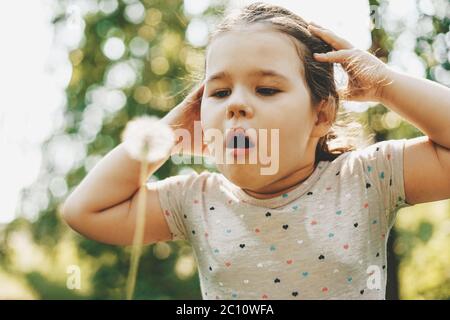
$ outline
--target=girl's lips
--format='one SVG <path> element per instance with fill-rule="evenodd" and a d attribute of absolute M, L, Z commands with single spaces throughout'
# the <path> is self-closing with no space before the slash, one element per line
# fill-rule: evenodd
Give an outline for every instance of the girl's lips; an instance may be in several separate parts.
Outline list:
<path fill-rule="evenodd" d="M 251 148 L 236 148 L 232 149 L 229 149 L 229 152 L 235 157 L 243 155 L 248 155 L 250 152 Z"/>

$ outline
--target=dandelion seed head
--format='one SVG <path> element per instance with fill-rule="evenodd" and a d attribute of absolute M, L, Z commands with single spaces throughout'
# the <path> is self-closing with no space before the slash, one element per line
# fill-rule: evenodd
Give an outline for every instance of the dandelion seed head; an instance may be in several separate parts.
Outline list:
<path fill-rule="evenodd" d="M 173 130 L 166 124 L 160 121 L 159 118 L 152 116 L 141 116 L 128 122 L 125 129 L 122 134 L 122 139 L 125 149 L 132 158 L 139 161 L 156 162 L 168 156 L 174 145 L 175 137 Z"/>

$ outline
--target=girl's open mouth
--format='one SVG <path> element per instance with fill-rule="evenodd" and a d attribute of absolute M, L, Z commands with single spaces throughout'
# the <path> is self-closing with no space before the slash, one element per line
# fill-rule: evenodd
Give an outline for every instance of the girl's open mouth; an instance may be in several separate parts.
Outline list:
<path fill-rule="evenodd" d="M 247 155 L 255 146 L 255 144 L 250 137 L 246 134 L 244 129 L 240 128 L 229 131 L 226 137 L 226 149 L 234 156 L 243 155 Z"/>
<path fill-rule="evenodd" d="M 253 148 L 256 146 L 255 145 L 248 135 L 246 135 L 244 131 L 240 129 L 234 131 L 230 131 L 227 135 L 226 146 L 227 149 L 248 149 Z"/>

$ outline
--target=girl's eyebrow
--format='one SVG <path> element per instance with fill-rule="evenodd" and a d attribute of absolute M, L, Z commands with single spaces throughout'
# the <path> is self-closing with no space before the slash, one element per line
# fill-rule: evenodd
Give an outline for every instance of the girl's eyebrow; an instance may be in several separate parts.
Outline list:
<path fill-rule="evenodd" d="M 261 70 L 254 71 L 247 74 L 251 77 L 264 77 L 277 78 L 285 81 L 289 81 L 287 77 L 273 70 L 263 69 L 259 69 Z M 209 77 L 206 82 L 207 83 L 224 78 L 231 78 L 231 76 L 228 72 L 224 71 L 213 74 Z"/>

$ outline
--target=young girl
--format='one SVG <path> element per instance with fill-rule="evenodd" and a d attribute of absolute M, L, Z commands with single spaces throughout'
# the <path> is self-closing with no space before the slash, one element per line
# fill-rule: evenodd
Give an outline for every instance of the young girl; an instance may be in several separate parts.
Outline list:
<path fill-rule="evenodd" d="M 175 128 L 182 127 L 192 132 L 194 121 L 201 121 L 202 129 L 234 130 L 245 135 L 250 128 L 279 129 L 279 167 L 274 175 L 260 174 L 263 164 L 217 163 L 220 173 L 206 172 L 175 176 L 143 186 L 139 184 L 139 163 L 128 156 L 122 143 L 110 152 L 86 177 L 65 202 L 63 215 L 71 227 L 87 237 L 110 244 L 130 245 L 134 235 L 137 195 L 140 188 L 147 189 L 145 244 L 182 239 L 192 244 L 198 266 L 203 299 L 384 299 L 386 282 L 386 242 L 398 209 L 419 203 L 450 198 L 450 90 L 433 82 L 412 77 L 392 70 L 371 54 L 352 48 L 351 44 L 318 25 L 309 25 L 302 18 L 283 8 L 261 3 L 246 6 L 239 14 L 227 17 L 212 36 L 207 49 L 205 82 L 160 121 Z M 333 63 L 341 63 L 350 76 L 346 99 L 362 101 L 380 101 L 429 135 L 420 138 L 382 141 L 360 150 L 342 148 L 330 151 L 327 144 L 340 102 L 333 75 Z M 148 166 L 152 175 L 169 157 L 169 153 L 164 159 Z M 224 144 L 224 152 L 237 152 L 235 147 Z M 248 147 L 244 153 L 248 156 L 256 149 Z M 206 154 L 210 147 L 203 144 L 202 154 Z"/>

